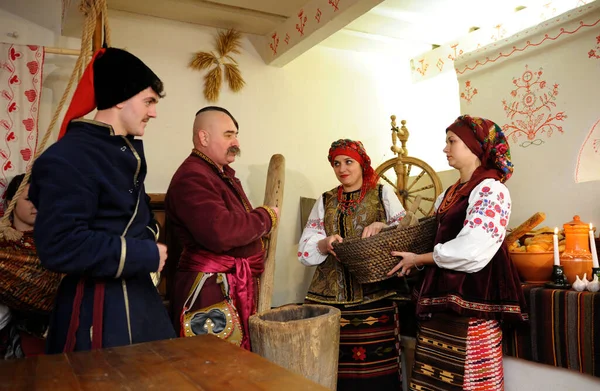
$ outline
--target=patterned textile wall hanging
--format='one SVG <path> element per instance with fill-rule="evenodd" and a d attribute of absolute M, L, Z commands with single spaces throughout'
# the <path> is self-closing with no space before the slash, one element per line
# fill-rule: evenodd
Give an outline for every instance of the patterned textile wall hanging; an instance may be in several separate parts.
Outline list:
<path fill-rule="evenodd" d="M 42 81 L 42 72 L 44 61 L 44 51 L 42 46 L 29 46 L 0 43 L 0 168 L 0 194 L 1 198 L 0 217 L 4 211 L 4 195 L 6 187 L 11 179 L 16 175 L 24 173 L 36 150 L 38 139 L 38 119 Z"/>

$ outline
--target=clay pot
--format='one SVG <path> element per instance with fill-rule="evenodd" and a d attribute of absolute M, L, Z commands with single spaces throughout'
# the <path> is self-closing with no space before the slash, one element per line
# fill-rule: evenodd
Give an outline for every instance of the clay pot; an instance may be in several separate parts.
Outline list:
<path fill-rule="evenodd" d="M 560 256 L 560 262 L 563 267 L 565 276 L 570 284 L 574 283 L 576 276 L 585 274 L 592 275 L 592 256 L 590 252 L 589 231 L 589 224 L 581 221 L 579 216 L 575 215 L 573 220 L 563 225 L 566 241 L 565 250 Z"/>

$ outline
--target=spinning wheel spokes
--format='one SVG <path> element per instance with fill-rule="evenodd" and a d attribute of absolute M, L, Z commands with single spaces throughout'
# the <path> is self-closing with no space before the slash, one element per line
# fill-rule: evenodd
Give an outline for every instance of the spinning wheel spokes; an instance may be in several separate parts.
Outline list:
<path fill-rule="evenodd" d="M 422 171 L 415 179 L 407 188 L 407 191 L 410 191 L 413 186 L 425 175 L 425 171 Z"/>
<path fill-rule="evenodd" d="M 395 191 L 407 211 L 417 195 L 421 195 L 421 204 L 417 210 L 420 214 L 418 218 L 430 215 L 433 211 L 435 201 L 442 190 L 441 182 L 433 169 L 426 163 L 419 159 L 411 157 L 403 157 L 405 158 L 393 158 L 381 164 L 376 170 L 382 180 L 391 186 Z M 396 170 L 396 165 L 401 165 L 410 166 L 411 170 L 412 176 L 407 176 L 408 170 Z M 404 187 L 403 182 L 409 185 Z M 396 174 L 400 171 L 400 177 Z M 403 162 L 398 164 L 399 159 Z"/>
<path fill-rule="evenodd" d="M 382 174 L 380 174 L 381 179 L 385 180 L 388 184 L 390 184 L 397 192 L 398 190 L 397 184 L 393 182 L 384 175 Z"/>

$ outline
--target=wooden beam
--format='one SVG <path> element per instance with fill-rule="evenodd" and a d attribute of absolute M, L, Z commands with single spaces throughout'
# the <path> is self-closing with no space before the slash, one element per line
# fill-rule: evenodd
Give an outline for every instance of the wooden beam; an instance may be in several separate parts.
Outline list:
<path fill-rule="evenodd" d="M 221 3 L 217 1 L 205 0 L 194 0 L 195 3 L 201 3 L 205 5 L 214 9 L 220 10 L 231 11 L 235 13 L 243 13 L 241 14 L 256 16 L 270 18 L 276 18 L 282 20 L 287 19 L 285 15 L 281 15 L 276 13 L 267 12 L 259 10 L 243 7 Z"/>
<path fill-rule="evenodd" d="M 70 55 L 79 56 L 80 54 L 80 50 L 78 49 L 56 48 L 58 47 L 44 47 L 45 53 L 50 54 L 66 55 Z"/>
<path fill-rule="evenodd" d="M 364 14 L 384 0 L 311 0 L 302 7 L 294 16 L 283 22 L 275 29 L 265 36 L 251 36 L 250 40 L 267 64 L 281 67 L 288 63 Z"/>
<path fill-rule="evenodd" d="M 271 309 L 273 291 L 274 287 L 275 261 L 278 229 L 279 225 L 273 227 L 269 236 L 266 246 L 264 265 L 264 270 L 260 279 L 260 287 L 257 311 L 260 313 Z M 285 159 L 283 155 L 276 154 L 271 157 L 268 169 L 267 176 L 267 181 L 265 191 L 264 205 L 277 207 L 279 210 L 279 220 L 281 220 L 283 201 L 285 178 Z"/>
<path fill-rule="evenodd" d="M 92 52 L 94 53 L 98 50 L 102 48 L 103 40 L 103 32 L 104 28 L 103 17 L 102 12 L 97 15 L 96 22 L 95 30 L 93 35 L 92 48 Z"/>
<path fill-rule="evenodd" d="M 188 23 L 225 29 L 234 28 L 242 33 L 264 35 L 283 22 L 287 20 L 287 16 L 274 13 L 261 11 L 243 7 L 219 3 L 215 1 L 197 0 L 109 0 L 108 5 L 109 9 L 139 14 Z M 250 0 L 245 3 L 252 3 Z"/>

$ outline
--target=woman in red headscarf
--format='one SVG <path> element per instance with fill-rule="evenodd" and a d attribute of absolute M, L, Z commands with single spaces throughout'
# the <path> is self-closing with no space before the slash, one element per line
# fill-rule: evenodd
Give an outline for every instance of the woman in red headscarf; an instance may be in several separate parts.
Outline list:
<path fill-rule="evenodd" d="M 446 145 L 444 149 L 449 165 L 460 171 L 460 179 L 439 197 L 435 205 L 438 222 L 438 228 L 433 252 L 425 254 L 394 252 L 401 260 L 389 273 L 409 274 L 412 269 L 426 267 L 421 284 L 415 290 L 417 316 L 421 319 L 410 386 L 411 390 L 432 389 L 455 390 L 503 390 L 502 341 L 501 321 L 526 321 L 525 303 L 517 271 L 510 260 L 504 240 L 511 210 L 510 192 L 504 183 L 513 173 L 508 142 L 498 125 L 486 119 L 466 115 L 460 117 L 446 129 Z"/>
<path fill-rule="evenodd" d="M 347 238 L 360 235 L 364 238 L 377 234 L 387 226 L 397 224 L 406 214 L 397 196 L 389 187 L 377 184 L 379 178 L 371 166 L 371 162 L 361 142 L 343 139 L 333 142 L 327 156 L 340 185 L 321 195 L 312 210 L 300 240 L 298 256 L 301 263 L 307 266 L 317 266 L 306 298 L 307 302 L 331 305 L 342 310 L 340 337 L 340 355 L 338 369 L 338 390 L 362 390 L 372 387 L 383 390 L 401 390 L 398 307 L 392 299 L 398 296 L 396 279 L 370 284 L 359 284 L 343 264 L 336 260 L 332 243 Z"/>

